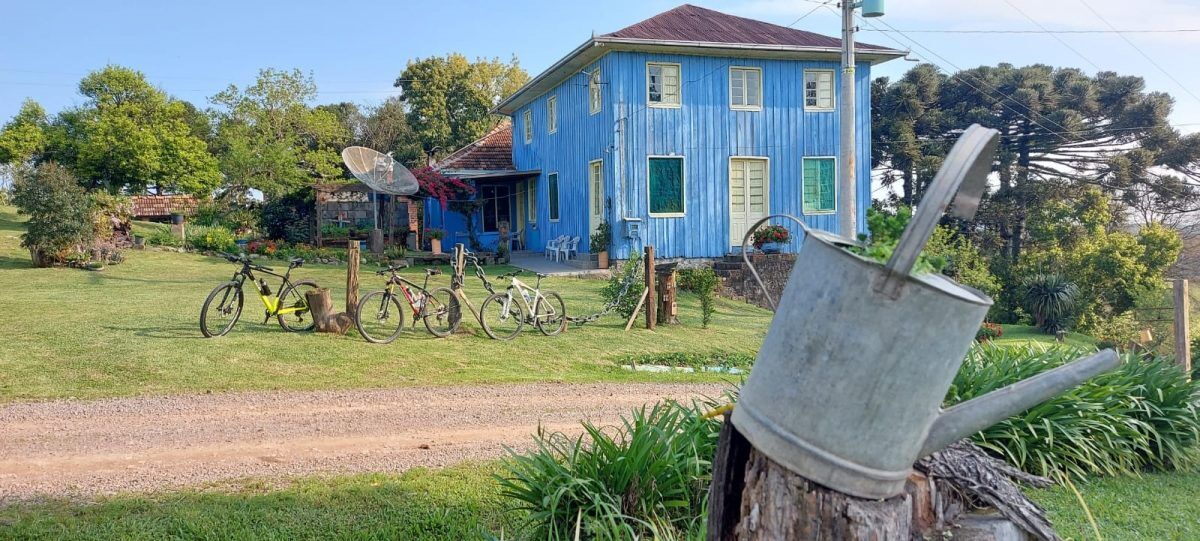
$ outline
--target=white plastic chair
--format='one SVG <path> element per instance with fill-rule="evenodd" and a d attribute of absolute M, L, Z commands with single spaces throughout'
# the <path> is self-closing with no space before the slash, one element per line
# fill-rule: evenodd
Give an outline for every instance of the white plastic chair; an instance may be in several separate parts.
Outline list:
<path fill-rule="evenodd" d="M 577 256 L 578 254 L 578 245 L 580 241 L 579 235 L 568 239 L 564 237 L 562 242 L 560 242 L 558 249 L 558 253 L 561 258 L 565 260 L 570 260 L 573 254 Z"/>
<path fill-rule="evenodd" d="M 545 255 L 548 260 L 552 258 L 557 261 L 558 250 L 562 237 L 557 238 L 547 241 L 545 251 Z"/>

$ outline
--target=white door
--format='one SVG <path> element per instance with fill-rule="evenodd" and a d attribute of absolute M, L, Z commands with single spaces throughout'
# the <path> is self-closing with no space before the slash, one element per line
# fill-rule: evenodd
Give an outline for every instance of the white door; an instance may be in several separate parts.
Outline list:
<path fill-rule="evenodd" d="M 769 183 L 767 160 L 760 158 L 732 158 L 730 162 L 729 182 L 730 204 L 730 246 L 740 248 L 748 229 L 757 221 L 767 216 L 768 208 L 767 196 Z"/>
<path fill-rule="evenodd" d="M 590 214 L 589 223 L 591 232 L 595 232 L 604 219 L 605 195 L 602 163 L 602 160 L 595 160 L 589 163 L 589 208 Z"/>

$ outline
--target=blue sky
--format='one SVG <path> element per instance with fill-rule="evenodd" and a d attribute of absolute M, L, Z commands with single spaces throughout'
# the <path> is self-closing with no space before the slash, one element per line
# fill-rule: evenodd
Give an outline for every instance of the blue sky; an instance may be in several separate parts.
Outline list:
<path fill-rule="evenodd" d="M 516 56 L 531 75 L 539 72 L 592 34 L 612 31 L 678 5 L 678 0 L 610 0 L 603 3 L 541 0 L 496 2 L 444 0 L 314 2 L 309 0 L 278 1 L 37 1 L 2 0 L 3 30 L 0 34 L 0 123 L 14 115 L 24 97 L 34 97 L 52 113 L 81 101 L 74 86 L 85 73 L 111 62 L 138 69 L 172 95 L 206 107 L 208 98 L 231 83 L 249 84 L 260 67 L 299 68 L 314 75 L 321 91 L 319 102 L 351 101 L 371 104 L 396 93 L 391 84 L 408 59 L 457 51 L 469 56 Z M 1115 34 L 1060 34 L 1066 45 L 1045 34 L 959 34 L 910 32 L 920 46 L 896 35 L 903 46 L 949 70 L 1005 61 L 1077 66 L 1092 74 L 1100 69 L 1144 76 L 1150 89 L 1170 92 L 1178 101 L 1172 120 L 1185 132 L 1200 131 L 1200 98 L 1184 93 L 1181 83 L 1200 95 L 1200 74 L 1193 59 L 1200 50 L 1200 32 L 1124 34 L 1145 56 Z M 1200 29 L 1200 2 L 1186 0 L 889 0 L 886 23 L 900 30 L 1035 30 L 1039 28 L 1080 30 L 1109 28 L 1087 6 L 1120 30 Z M 802 16 L 795 27 L 835 35 L 839 20 L 831 8 L 813 0 L 693 0 L 694 4 L 788 26 Z M 863 25 L 860 40 L 897 47 L 896 41 Z M 895 61 L 876 67 L 875 75 L 897 76 L 913 64 Z"/>

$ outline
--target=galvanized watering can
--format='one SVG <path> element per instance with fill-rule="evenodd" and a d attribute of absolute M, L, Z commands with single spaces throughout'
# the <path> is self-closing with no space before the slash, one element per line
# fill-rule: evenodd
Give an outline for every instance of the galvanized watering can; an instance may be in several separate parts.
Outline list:
<path fill-rule="evenodd" d="M 1117 353 L 1106 350 L 942 411 L 940 405 L 992 302 L 986 295 L 935 273 L 916 277 L 909 273 L 942 214 L 953 199 L 956 216 L 972 217 L 986 184 L 999 133 L 975 125 L 964 132 L 948 156 L 886 266 L 843 249 L 852 242 L 802 226 L 806 234 L 769 330 L 731 420 L 752 445 L 775 461 L 813 481 L 853 496 L 884 499 L 901 493 L 913 462 L 962 438 L 1031 407 L 1119 364 Z"/>

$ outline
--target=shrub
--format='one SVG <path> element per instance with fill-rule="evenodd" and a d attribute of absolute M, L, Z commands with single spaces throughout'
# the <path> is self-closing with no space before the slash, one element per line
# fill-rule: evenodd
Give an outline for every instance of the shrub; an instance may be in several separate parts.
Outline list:
<path fill-rule="evenodd" d="M 621 267 L 619 272 L 613 273 L 600 293 L 606 304 L 606 308 L 610 306 L 625 319 L 631 317 L 645 288 L 645 284 L 642 275 L 642 268 L 640 254 L 634 252 L 629 259 Z"/>
<path fill-rule="evenodd" d="M 1076 302 L 1079 291 L 1078 287 L 1061 275 L 1052 273 L 1036 274 L 1026 278 L 1022 283 L 1022 297 L 1024 308 L 1033 315 L 1035 325 L 1044 332 L 1051 333 L 1065 329 L 1070 318 L 1075 314 Z"/>
<path fill-rule="evenodd" d="M 1087 315 L 1086 320 L 1087 333 L 1097 339 L 1097 346 L 1101 348 L 1124 348 L 1139 339 L 1139 333 L 1142 327 L 1132 313 L 1127 313 L 1106 318 Z M 1081 320 L 1081 327 L 1085 322 Z"/>
<path fill-rule="evenodd" d="M 766 225 L 756 230 L 753 234 L 753 246 L 757 249 L 761 249 L 764 244 L 769 243 L 785 243 L 789 241 L 790 237 L 790 233 L 788 229 L 781 225 Z"/>
<path fill-rule="evenodd" d="M 699 297 L 702 313 L 702 326 L 707 327 L 715 310 L 715 302 L 716 290 L 720 283 L 720 280 L 711 267 L 679 270 L 678 284 L 679 290 L 695 292 Z"/>
<path fill-rule="evenodd" d="M 436 228 L 431 228 L 426 230 L 426 238 L 433 240 L 440 240 L 444 239 L 446 235 L 446 231 L 444 229 Z"/>
<path fill-rule="evenodd" d="M 95 236 L 92 203 L 87 194 L 68 170 L 52 162 L 48 162 L 17 175 L 13 183 L 13 201 L 20 213 L 29 217 L 25 224 L 27 231 L 22 236 L 22 246 L 29 249 L 34 265 L 47 266 L 64 262 L 69 255 L 79 252 L 81 245 L 89 245 Z"/>
<path fill-rule="evenodd" d="M 226 228 L 219 226 L 212 227 L 193 227 L 188 230 L 187 244 L 190 249 L 201 251 L 234 252 L 237 248 L 235 235 Z"/>
<path fill-rule="evenodd" d="M 349 237 L 349 227 L 339 226 L 331 224 L 326 224 L 321 227 L 321 233 L 323 237 L 330 238 L 345 238 Z"/>
<path fill-rule="evenodd" d="M 985 342 L 1002 337 L 1003 333 L 1003 328 L 998 323 L 984 322 L 981 326 L 976 335 L 975 340 L 979 342 Z"/>
<path fill-rule="evenodd" d="M 311 190 L 299 191 L 269 200 L 263 205 L 260 220 L 260 225 L 267 238 L 282 239 L 294 243 L 306 243 L 311 241 L 311 217 L 315 203 Z"/>
<path fill-rule="evenodd" d="M 674 402 L 666 402 L 636 410 L 618 426 L 601 428 L 584 421 L 584 434 L 576 439 L 539 430 L 535 441 L 538 448 L 526 454 L 513 454 L 504 461 L 507 472 L 500 480 L 503 494 L 519 502 L 516 507 L 529 511 L 524 526 L 531 530 L 530 539 L 574 539 L 577 522 L 583 538 L 611 540 L 699 537 L 703 531 L 708 486 L 711 478 L 711 458 L 714 454 L 721 422 L 703 417 L 716 403 L 697 403 L 687 406 Z"/>
<path fill-rule="evenodd" d="M 114 234 L 114 224 L 118 224 L 128 230 L 132 214 L 132 203 L 130 198 L 112 195 L 106 192 L 101 191 L 89 194 L 91 201 L 93 226 L 96 239 L 111 239 Z"/>
<path fill-rule="evenodd" d="M 622 365 L 638 364 L 653 365 L 661 365 L 677 367 L 690 367 L 699 370 L 710 367 L 735 368 L 750 368 L 756 359 L 756 355 L 752 353 L 715 351 L 706 353 L 690 352 L 651 353 L 622 356 L 618 362 Z"/>
<path fill-rule="evenodd" d="M 1148 359 L 1126 354 L 1121 368 L 1094 378 L 1031 409 L 993 425 L 972 437 L 977 444 L 1022 470 L 1039 475 L 1065 474 L 1080 478 L 1090 475 L 1111 475 L 1150 469 L 1169 469 L 1194 465 L 1200 436 L 1200 382 L 1192 381 L 1169 359 Z M 1029 346 L 1003 347 L 983 345 L 972 349 L 958 373 L 945 399 L 948 405 L 968 400 L 1056 367 L 1089 353 L 1082 348 Z"/>
<path fill-rule="evenodd" d="M 152 246 L 166 246 L 176 248 L 183 246 L 183 240 L 171 233 L 171 230 L 164 227 L 157 227 L 146 236 L 146 243 Z"/>
<path fill-rule="evenodd" d="M 591 234 L 589 240 L 589 246 L 592 252 L 598 253 L 604 251 L 608 251 L 611 245 L 612 238 L 610 225 L 606 220 L 598 225 L 596 231 Z"/>

